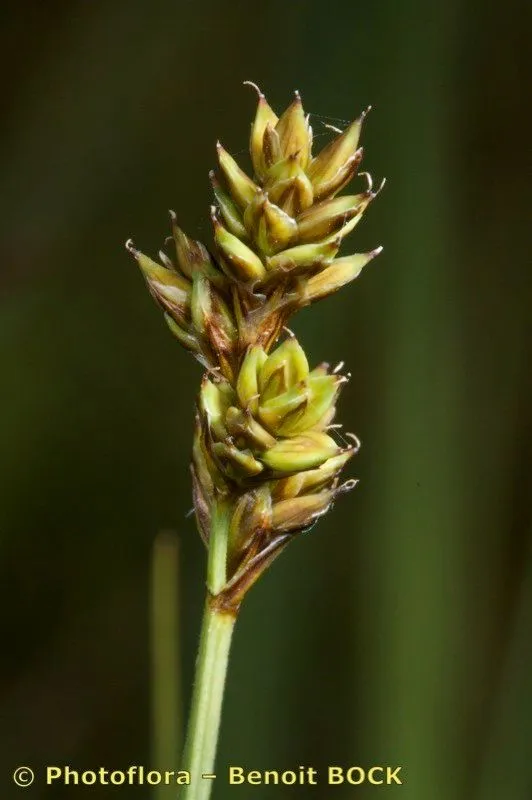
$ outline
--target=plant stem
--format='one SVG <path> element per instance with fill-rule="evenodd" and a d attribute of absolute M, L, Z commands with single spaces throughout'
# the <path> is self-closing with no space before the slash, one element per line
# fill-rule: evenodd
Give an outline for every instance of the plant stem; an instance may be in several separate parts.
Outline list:
<path fill-rule="evenodd" d="M 184 787 L 180 796 L 184 800 L 206 800 L 210 797 L 213 780 L 201 776 L 214 774 L 215 759 L 225 683 L 231 641 L 236 615 L 220 608 L 213 601 L 216 594 L 225 586 L 228 523 L 230 518 L 229 508 L 219 503 L 214 509 L 209 547 L 207 582 L 209 593 L 206 601 L 196 665 L 195 680 L 182 768 L 190 773 L 190 784 Z"/>
<path fill-rule="evenodd" d="M 207 586 L 209 591 L 213 596 L 219 593 L 226 584 L 227 574 L 227 556 L 228 532 L 232 508 L 228 501 L 220 500 L 213 504 L 207 571 Z"/>

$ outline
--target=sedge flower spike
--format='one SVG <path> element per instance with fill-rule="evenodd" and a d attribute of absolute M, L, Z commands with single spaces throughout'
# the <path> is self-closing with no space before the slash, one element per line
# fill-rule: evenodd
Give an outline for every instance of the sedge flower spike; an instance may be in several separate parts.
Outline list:
<path fill-rule="evenodd" d="M 288 543 L 285 534 L 307 529 L 329 509 L 337 495 L 353 487 L 353 480 L 339 485 L 338 474 L 359 447 L 355 438 L 340 445 L 328 430 L 335 413 L 335 402 L 345 377 L 330 371 L 325 363 L 310 371 L 304 350 L 292 336 L 268 355 L 260 346 L 250 348 L 243 360 L 236 384 L 232 386 L 226 379 L 213 380 L 208 374 L 204 377 L 199 397 L 192 469 L 196 512 L 202 536 L 208 544 L 212 522 L 212 498 L 229 483 L 236 500 L 230 514 L 227 557 L 232 579 L 237 572 L 240 578 L 239 593 L 257 578 L 257 556 L 269 550 L 271 542 Z"/>
<path fill-rule="evenodd" d="M 161 250 L 159 263 L 136 249 L 130 239 L 126 245 L 137 261 L 150 292 L 162 310 L 172 333 L 206 368 L 198 400 L 192 464 L 194 502 L 198 526 L 205 543 L 210 547 L 213 519 L 221 503 L 227 508 L 229 531 L 224 566 L 225 584 L 216 588 L 226 607 L 237 607 L 243 596 L 242 587 L 252 584 L 264 567 L 260 554 L 279 551 L 296 532 L 309 528 L 332 504 L 336 496 L 356 482 L 339 483 L 340 471 L 358 447 L 356 438 L 339 444 L 330 427 L 339 390 L 346 379 L 321 365 L 310 371 L 305 353 L 293 335 L 272 351 L 290 316 L 299 309 L 334 292 L 354 279 L 381 248 L 345 256 L 337 256 L 343 239 L 352 232 L 377 194 L 369 173 L 359 173 L 365 185 L 351 194 L 338 194 L 355 177 L 364 153 L 358 143 L 368 109 L 341 131 L 317 154 L 313 154 L 313 132 L 297 91 L 290 105 L 278 116 L 255 84 L 258 100 L 250 137 L 251 178 L 219 141 L 216 146 L 218 170 L 210 173 L 215 202 L 211 208 L 214 247 L 210 251 L 201 243 L 189 238 L 178 225 L 175 213 L 171 212 L 173 259 Z"/>
<path fill-rule="evenodd" d="M 289 107 L 278 117 L 258 89 L 258 104 L 251 128 L 250 149 L 253 177 L 248 176 L 224 147 L 217 143 L 218 172 L 210 172 L 215 202 L 211 208 L 214 246 L 212 254 L 200 243 L 188 238 L 178 225 L 176 215 L 171 212 L 174 261 L 162 252 L 160 264 L 137 250 L 130 240 L 126 246 L 137 259 L 150 291 L 163 310 L 171 331 L 206 367 L 219 368 L 228 381 L 235 381 L 240 363 L 249 346 L 261 345 L 267 352 L 279 337 L 290 316 L 302 307 L 329 295 L 356 278 L 382 248 L 346 256 L 337 256 L 343 240 L 361 220 L 369 204 L 378 194 L 368 173 L 359 173 L 364 185 L 353 194 L 338 194 L 355 176 L 364 155 L 358 141 L 368 109 L 313 156 L 313 134 L 298 91 Z"/>
<path fill-rule="evenodd" d="M 320 152 L 313 153 L 313 133 L 299 93 L 279 116 L 275 113 L 260 90 L 252 83 L 259 97 L 249 139 L 253 175 L 248 175 L 221 143 L 216 144 L 218 169 L 209 173 L 215 198 L 210 213 L 213 229 L 213 248 L 187 237 L 170 211 L 172 255 L 160 250 L 158 262 L 138 250 L 130 239 L 126 244 L 174 335 L 205 368 L 197 403 L 191 465 L 194 507 L 199 532 L 207 548 L 207 596 L 184 760 L 191 779 L 181 796 L 186 800 L 208 800 L 212 783 L 200 776 L 214 772 L 215 753 L 232 629 L 241 603 L 248 590 L 295 535 L 308 530 L 330 509 L 337 497 L 355 487 L 357 480 L 340 481 L 341 471 L 360 446 L 354 434 L 341 434 L 333 421 L 340 389 L 349 379 L 323 363 L 311 369 L 302 346 L 286 327 L 289 318 L 303 307 L 329 295 L 357 278 L 364 266 L 381 251 L 379 247 L 368 252 L 338 256 L 343 240 L 352 232 L 377 194 L 369 173 L 358 173 L 363 183 L 349 194 L 339 194 L 356 176 L 364 154 L 358 143 L 367 110 L 334 136 Z"/>

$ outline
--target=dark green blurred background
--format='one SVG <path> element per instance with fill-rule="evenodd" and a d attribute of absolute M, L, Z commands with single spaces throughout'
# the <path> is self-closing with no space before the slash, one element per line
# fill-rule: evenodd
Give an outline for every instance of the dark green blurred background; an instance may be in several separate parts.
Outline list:
<path fill-rule="evenodd" d="M 216 800 L 233 797 L 404 798 L 411 800 L 522 800 L 532 797 L 532 567 L 530 514 L 532 413 L 530 310 L 528 116 L 530 30 L 525 1 L 438 0 L 214 2 L 116 0 L 55 2 L 4 5 L 2 60 L 0 342 L 2 371 L 0 543 L 2 643 L 1 798 L 146 797 L 147 789 L 33 787 L 17 790 L 9 778 L 16 765 L 68 764 L 82 769 L 150 764 L 149 575 L 153 539 L 163 527 L 177 531 L 181 541 L 182 681 L 188 702 L 202 602 L 204 555 L 191 518 L 188 464 L 194 399 L 202 370 L 172 339 L 122 244 L 128 236 L 154 255 L 168 232 L 167 209 L 174 208 L 188 233 L 208 241 L 209 173 L 218 136 L 234 155 L 244 152 L 256 98 L 242 80 L 256 80 L 279 109 L 298 87 L 318 135 L 324 120 L 341 126 L 371 102 L 374 107 L 364 131 L 365 168 L 389 183 L 349 241 L 349 252 L 384 245 L 384 253 L 349 287 L 292 321 L 313 361 L 344 359 L 353 376 L 340 405 L 340 419 L 365 443 L 351 470 L 361 485 L 309 534 L 294 543 L 247 598 L 236 632 L 218 763 L 265 769 L 358 764 L 403 764 L 403 787 L 229 788 L 217 781 Z"/>

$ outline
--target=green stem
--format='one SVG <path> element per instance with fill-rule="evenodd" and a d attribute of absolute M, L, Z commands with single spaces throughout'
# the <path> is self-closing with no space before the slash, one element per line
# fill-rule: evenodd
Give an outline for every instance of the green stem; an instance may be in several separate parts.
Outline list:
<path fill-rule="evenodd" d="M 226 583 L 228 534 L 232 508 L 228 501 L 221 501 L 213 504 L 207 571 L 207 586 L 210 593 L 215 596 L 223 589 Z"/>
<path fill-rule="evenodd" d="M 215 507 L 210 538 L 207 576 L 208 596 L 205 607 L 196 666 L 195 680 L 182 768 L 190 773 L 190 784 L 184 787 L 180 796 L 184 800 L 206 800 L 210 797 L 213 780 L 201 776 L 215 774 L 214 769 L 223 698 L 232 634 L 236 618 L 234 614 L 217 607 L 214 596 L 225 586 L 226 575 L 227 534 L 230 515 L 229 508 L 221 504 Z"/>

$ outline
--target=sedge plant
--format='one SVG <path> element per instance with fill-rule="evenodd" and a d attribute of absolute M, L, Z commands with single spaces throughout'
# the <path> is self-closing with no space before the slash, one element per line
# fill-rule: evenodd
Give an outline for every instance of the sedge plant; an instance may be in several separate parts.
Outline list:
<path fill-rule="evenodd" d="M 243 598 L 254 583 L 297 534 L 308 529 L 330 509 L 337 497 L 355 487 L 355 479 L 340 482 L 340 473 L 360 446 L 357 437 L 348 433 L 338 442 L 333 421 L 338 395 L 347 378 L 324 362 L 311 369 L 302 346 L 285 326 L 293 313 L 332 293 L 353 280 L 381 248 L 366 253 L 337 257 L 343 238 L 353 230 L 376 195 L 369 173 L 359 173 L 365 184 L 357 193 L 338 195 L 357 173 L 363 155 L 358 142 L 366 111 L 334 137 L 317 155 L 312 155 L 312 130 L 298 91 L 288 108 L 278 117 L 257 87 L 258 103 L 251 129 L 250 148 L 253 178 L 249 177 L 221 144 L 217 145 L 218 171 L 211 174 L 215 203 L 211 208 L 214 245 L 213 251 L 184 234 L 171 211 L 174 258 L 161 251 L 159 264 L 127 242 L 173 335 L 198 359 L 205 369 L 198 397 L 191 465 L 194 506 L 198 529 L 207 551 L 207 594 L 196 667 L 196 675 L 182 767 L 190 773 L 190 784 L 183 788 L 185 800 L 208 800 L 213 782 L 201 776 L 213 773 L 227 666 L 233 629 Z"/>

